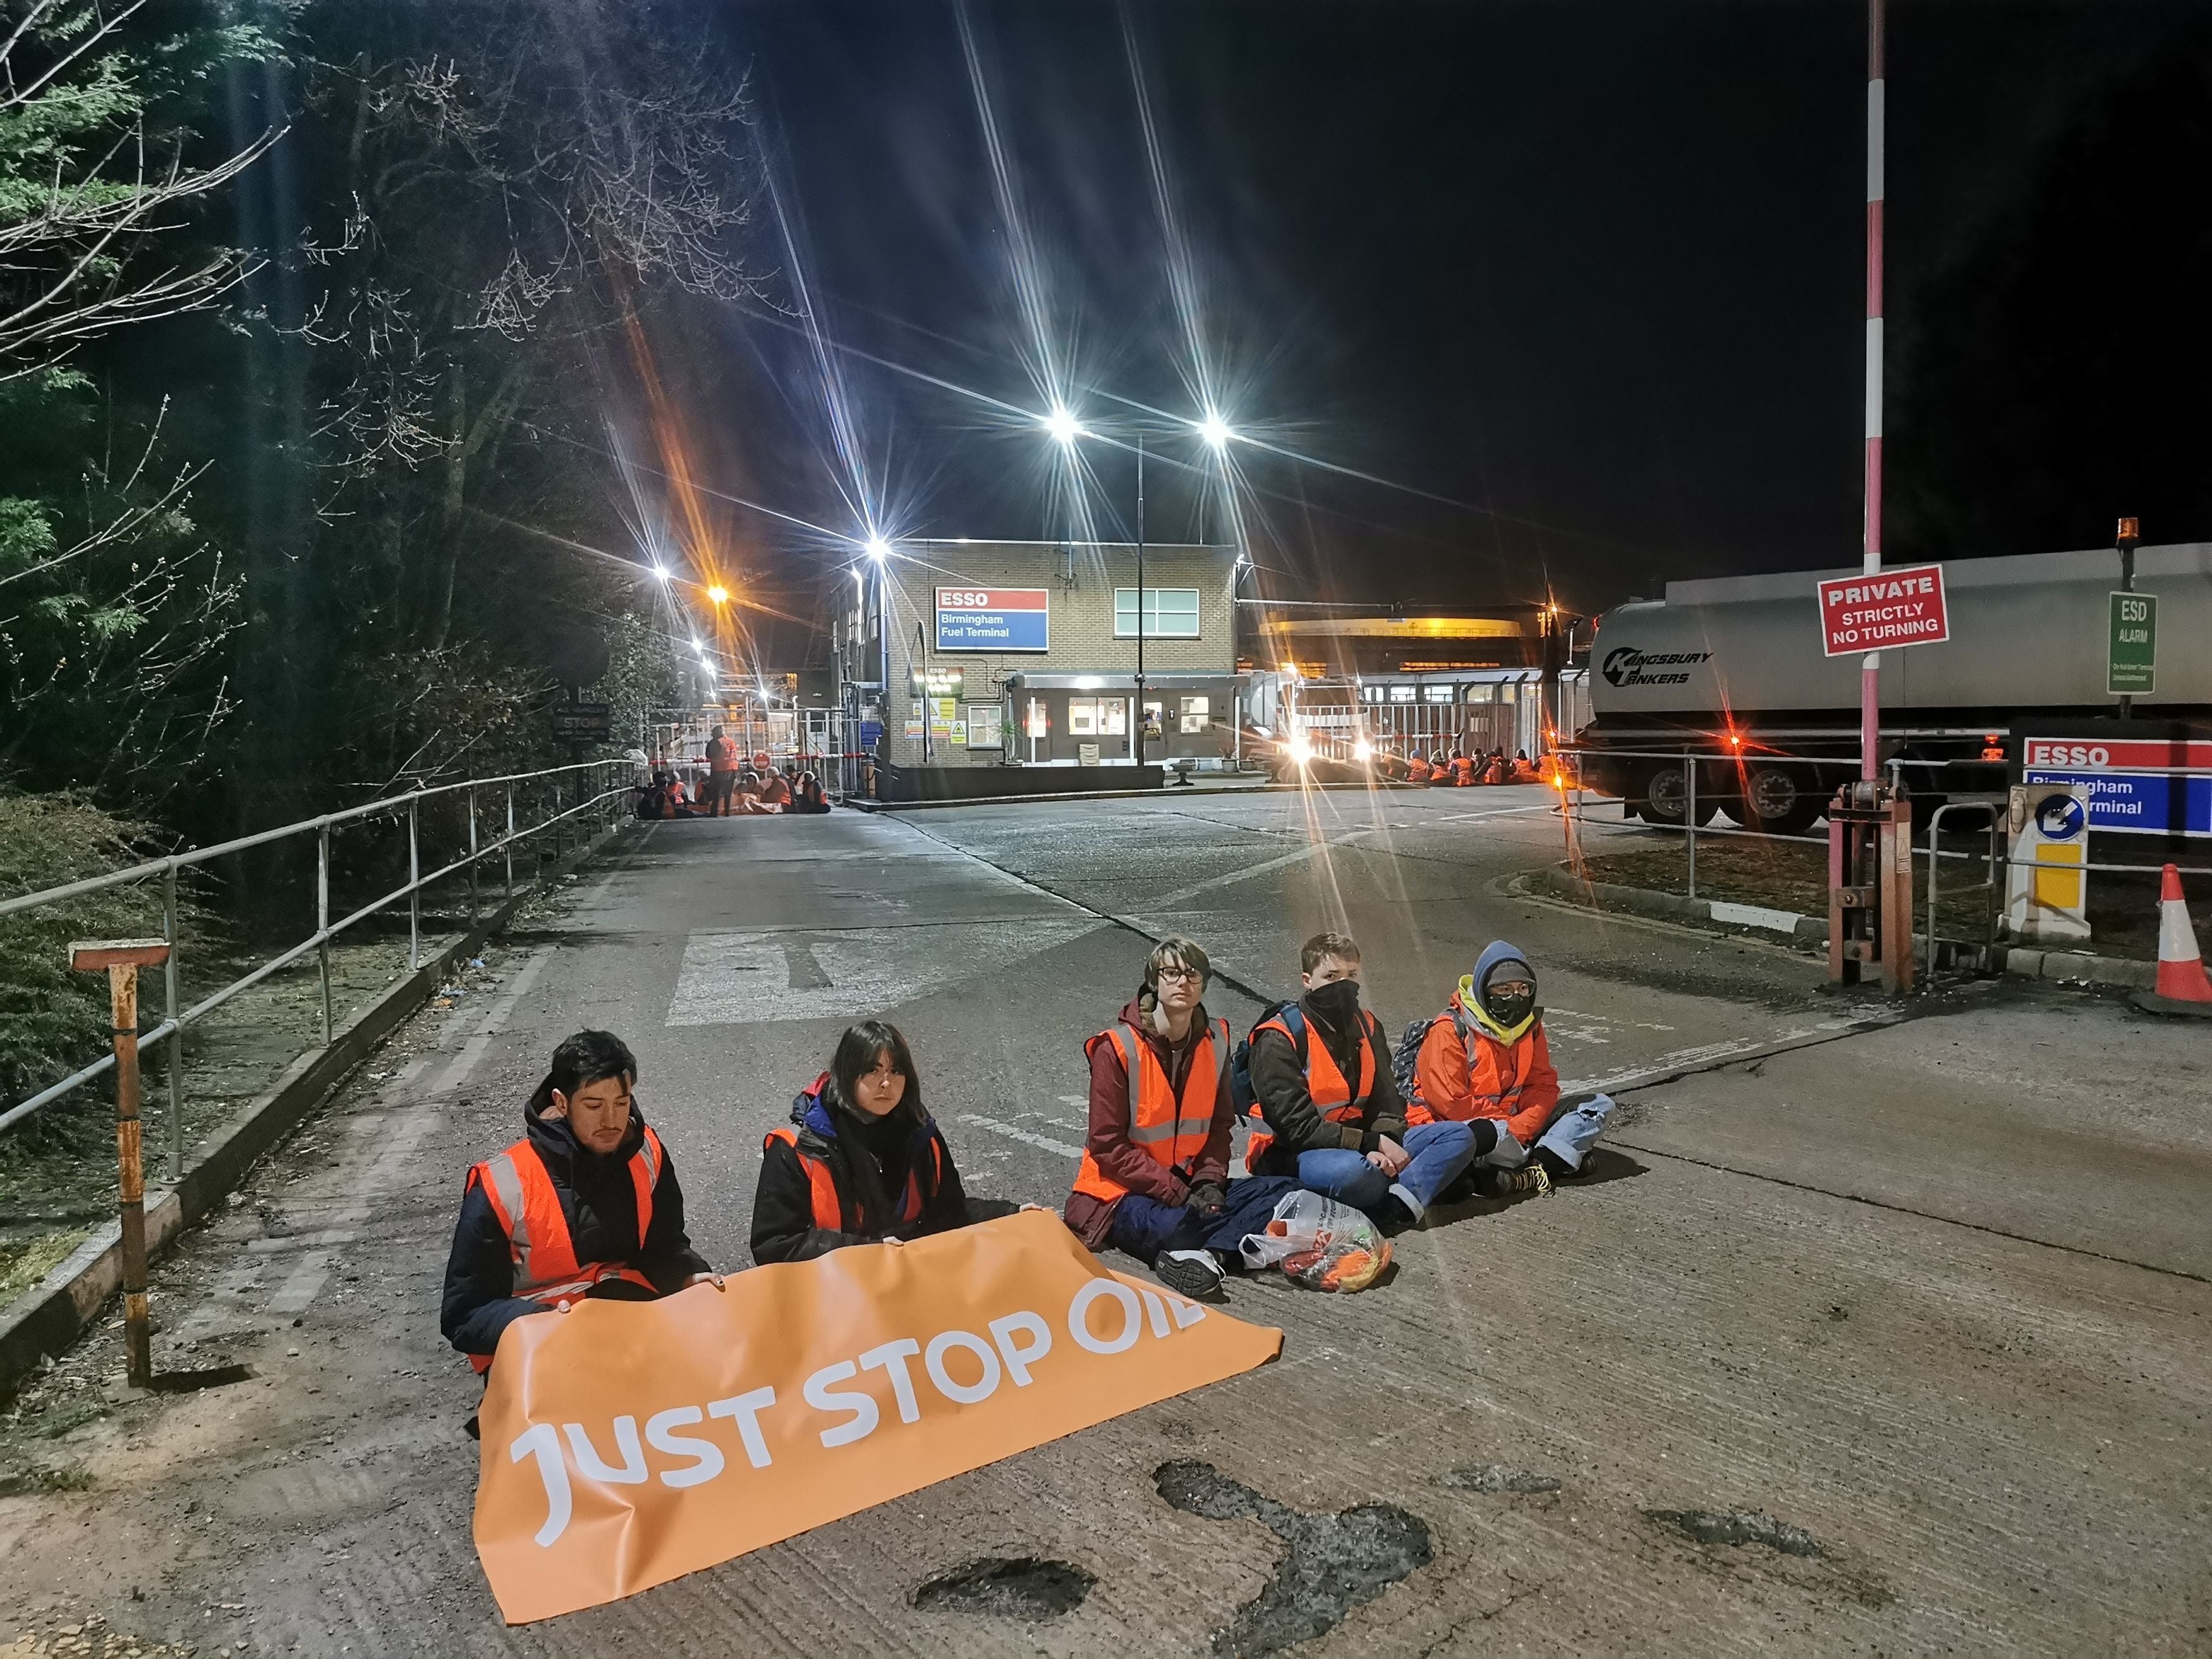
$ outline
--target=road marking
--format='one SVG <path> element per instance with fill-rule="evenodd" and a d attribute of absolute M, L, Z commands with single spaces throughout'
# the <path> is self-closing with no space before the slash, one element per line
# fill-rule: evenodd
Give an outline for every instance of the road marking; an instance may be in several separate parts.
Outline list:
<path fill-rule="evenodd" d="M 1686 1048 L 1656 1057 L 1652 1060 L 1594 1079 L 1564 1080 L 1559 1087 L 1565 1092 L 1625 1091 L 1663 1082 L 1738 1060 L 1762 1058 L 1898 1024 L 1906 1015 L 1875 1008 L 1851 1017 L 1831 1019 L 1787 1030 L 1766 1037 L 1746 1037 Z"/>
<path fill-rule="evenodd" d="M 1424 822 L 1432 823 L 1466 822 L 1499 817 L 1556 812 L 1558 809 L 1553 804 L 1547 802 L 1540 805 L 1487 810 L 1431 817 Z"/>
<path fill-rule="evenodd" d="M 331 1255 L 329 1251 L 317 1250 L 302 1256 L 266 1306 L 269 1316 L 283 1317 L 301 1314 L 313 1301 L 327 1280 Z"/>
<path fill-rule="evenodd" d="M 802 955 L 794 958 L 789 930 L 701 930 L 688 936 L 681 969 L 665 1023 L 669 1027 L 745 1024 L 875 1014 L 951 987 L 981 971 L 1007 968 L 1098 930 L 1102 923 L 1087 915 L 1047 914 L 1024 920 L 949 923 L 938 928 L 879 927 L 810 930 Z"/>
<path fill-rule="evenodd" d="M 1084 1147 L 1040 1135 L 1012 1125 L 975 1114 L 963 1114 L 958 1121 L 986 1128 L 997 1134 L 1070 1158 L 1079 1158 L 1083 1156 Z"/>
<path fill-rule="evenodd" d="M 1362 838 L 1380 833 L 1380 826 L 1369 825 L 1297 848 L 1292 852 L 1201 881 L 1146 900 L 1146 908 L 1155 913 L 1175 910 L 1198 896 L 1304 861 L 1333 848 L 1347 846 Z"/>
<path fill-rule="evenodd" d="M 490 1036 L 502 1030 L 519 1001 L 530 989 L 556 947 L 546 945 L 536 949 L 523 964 L 477 1030 L 477 1035 Z"/>

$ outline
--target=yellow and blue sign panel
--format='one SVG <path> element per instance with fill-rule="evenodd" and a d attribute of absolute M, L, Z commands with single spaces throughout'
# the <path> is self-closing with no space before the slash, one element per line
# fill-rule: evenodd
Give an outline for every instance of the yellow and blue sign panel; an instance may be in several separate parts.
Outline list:
<path fill-rule="evenodd" d="M 2048 738 L 2031 737 L 2024 744 L 2022 781 L 2028 784 L 2081 784 L 2090 791 L 2087 822 L 2093 830 L 2212 837 L 2212 741 L 2181 739 Z"/>
<path fill-rule="evenodd" d="M 1042 653 L 1049 651 L 1049 594 L 1047 589 L 962 587 L 941 587 L 936 590 L 937 650 L 943 652 L 1014 652 Z"/>

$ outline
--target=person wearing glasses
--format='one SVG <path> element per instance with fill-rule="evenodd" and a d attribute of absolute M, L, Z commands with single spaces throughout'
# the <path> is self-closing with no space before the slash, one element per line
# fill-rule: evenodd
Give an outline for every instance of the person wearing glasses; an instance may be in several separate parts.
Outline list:
<path fill-rule="evenodd" d="M 1081 1164 L 1062 1213 L 1068 1227 L 1089 1249 L 1117 1248 L 1146 1263 L 1166 1286 L 1187 1297 L 1217 1298 L 1226 1273 L 1242 1267 L 1240 1244 L 1247 1235 L 1264 1231 L 1277 1201 L 1297 1185 L 1283 1176 L 1229 1180 L 1228 1169 L 1233 1107 L 1230 1082 L 1233 1045 L 1225 1023 L 1209 1017 L 1201 1000 L 1211 971 L 1206 952 L 1187 938 L 1162 940 L 1146 958 L 1141 987 L 1114 1024 L 1085 1045 L 1090 1068 L 1088 1126 Z"/>

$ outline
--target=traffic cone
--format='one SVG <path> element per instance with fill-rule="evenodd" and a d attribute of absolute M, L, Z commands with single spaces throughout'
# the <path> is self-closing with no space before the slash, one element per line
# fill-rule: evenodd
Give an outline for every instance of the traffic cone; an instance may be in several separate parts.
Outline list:
<path fill-rule="evenodd" d="M 2154 990 L 2136 995 L 2136 1005 L 2154 1012 L 2212 1018 L 2212 978 L 2208 978 L 2184 898 L 2178 867 L 2170 862 L 2163 867 L 2160 905 L 2160 948 Z"/>

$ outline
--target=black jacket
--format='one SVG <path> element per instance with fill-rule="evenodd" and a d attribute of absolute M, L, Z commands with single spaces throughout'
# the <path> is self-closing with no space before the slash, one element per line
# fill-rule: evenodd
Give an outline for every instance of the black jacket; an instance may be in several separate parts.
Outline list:
<path fill-rule="evenodd" d="M 599 1156 L 578 1144 L 566 1119 L 544 1119 L 526 1107 L 526 1137 L 544 1162 L 559 1198 L 579 1264 L 623 1262 L 643 1273 L 660 1295 L 679 1290 L 693 1274 L 711 1271 L 687 1239 L 682 1190 L 665 1144 L 646 1240 L 639 1246 L 635 1188 L 628 1164 L 642 1139 L 643 1121 L 633 1114 L 629 1133 L 615 1152 Z M 513 1261 L 508 1239 L 481 1183 L 472 1183 L 464 1197 L 441 1296 L 441 1332 L 463 1353 L 492 1355 L 505 1326 L 519 1316 L 548 1310 L 544 1304 L 514 1296 Z M 649 1299 L 641 1286 L 610 1279 L 590 1293 L 611 1299 Z"/>
<path fill-rule="evenodd" d="M 1018 1203 L 968 1198 L 940 1132 L 927 1116 L 907 1134 L 889 1138 L 882 1161 L 869 1152 L 851 1115 L 823 1099 L 824 1079 L 794 1101 L 791 1116 L 797 1131 L 797 1146 L 771 1139 L 765 1149 L 752 1214 L 751 1249 L 759 1264 L 809 1260 L 844 1246 L 882 1242 L 893 1237 L 908 1240 L 1015 1212 Z M 811 1182 L 799 1151 L 823 1162 L 831 1175 L 840 1208 L 837 1228 L 817 1226 Z M 909 1174 L 915 1175 L 921 1203 L 918 1216 L 902 1224 L 899 1211 Z"/>
<path fill-rule="evenodd" d="M 1297 1153 L 1307 1151 L 1340 1149 L 1364 1152 L 1374 1151 L 1385 1135 L 1401 1143 L 1407 1132 L 1406 1109 L 1393 1077 L 1391 1048 L 1371 1013 L 1360 1010 L 1375 1049 L 1375 1081 L 1358 1121 L 1340 1123 L 1326 1118 L 1312 1101 L 1295 1046 L 1274 1030 L 1259 1031 L 1251 1040 L 1248 1070 L 1254 1091 L 1274 1140 L 1255 1174 L 1294 1174 Z M 1309 1005 L 1300 1002 L 1309 1043 L 1319 1040 L 1354 1089 L 1358 1077 L 1356 1034 L 1334 1030 L 1317 1018 Z"/>

